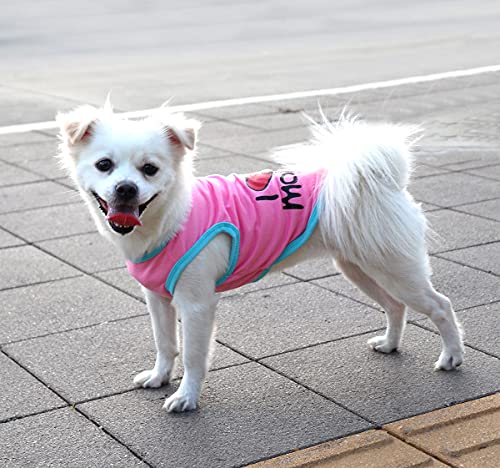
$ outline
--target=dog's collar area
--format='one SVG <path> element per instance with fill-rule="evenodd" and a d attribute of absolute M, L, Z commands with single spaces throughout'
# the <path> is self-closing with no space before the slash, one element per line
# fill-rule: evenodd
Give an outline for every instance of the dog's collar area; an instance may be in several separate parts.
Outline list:
<path fill-rule="evenodd" d="M 134 230 L 135 226 L 126 226 L 118 224 L 108 219 L 107 221 L 112 230 L 122 235 L 126 235 Z M 91 193 L 98 202 L 98 206 L 102 213 L 106 216 L 108 215 L 109 207 L 108 203 L 97 194 L 96 192 L 92 191 Z M 138 206 L 139 218 L 145 210 L 149 205 L 158 195 L 158 193 L 151 197 L 148 201 Z"/>

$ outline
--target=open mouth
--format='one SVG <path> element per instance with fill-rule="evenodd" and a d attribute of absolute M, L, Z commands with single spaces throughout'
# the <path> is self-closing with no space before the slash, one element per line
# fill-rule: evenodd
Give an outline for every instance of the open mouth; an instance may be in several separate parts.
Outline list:
<path fill-rule="evenodd" d="M 155 199 L 158 194 L 156 194 L 143 204 L 134 206 L 134 205 L 119 204 L 115 206 L 110 204 L 100 197 L 95 192 L 91 192 L 97 201 L 100 209 L 103 213 L 111 228 L 116 232 L 122 235 L 132 232 L 135 226 L 142 225 L 140 218 L 142 214 L 150 203 Z"/>

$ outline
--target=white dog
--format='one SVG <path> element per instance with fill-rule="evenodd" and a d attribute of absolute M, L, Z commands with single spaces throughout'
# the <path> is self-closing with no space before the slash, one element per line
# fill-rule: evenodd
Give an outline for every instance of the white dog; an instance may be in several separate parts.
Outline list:
<path fill-rule="evenodd" d="M 387 319 L 387 332 L 368 341 L 375 351 L 390 353 L 400 345 L 406 321 L 405 310 L 407 306 L 428 316 L 440 331 L 443 347 L 434 368 L 446 370 L 454 369 L 462 363 L 464 351 L 460 328 L 449 299 L 432 289 L 426 245 L 426 221 L 420 208 L 407 191 L 411 161 L 409 149 L 412 129 L 388 124 L 371 125 L 344 118 L 336 125 L 326 122 L 313 125 L 314 138 L 308 143 L 292 146 L 276 152 L 284 170 L 241 176 L 194 178 L 192 162 L 199 122 L 161 109 L 152 117 L 137 121 L 122 119 L 107 105 L 101 110 L 87 105 L 57 116 L 61 132 L 61 160 L 76 183 L 94 218 L 100 232 L 123 252 L 130 272 L 142 283 L 151 318 L 157 351 L 155 366 L 136 375 L 134 382 L 143 387 L 158 387 L 168 383 L 178 354 L 176 313 L 180 312 L 184 342 L 184 374 L 178 390 L 165 401 L 164 408 L 170 413 L 196 409 L 207 372 L 218 292 L 257 279 L 270 270 L 283 269 L 310 257 L 330 255 L 347 278 L 384 308 Z"/>

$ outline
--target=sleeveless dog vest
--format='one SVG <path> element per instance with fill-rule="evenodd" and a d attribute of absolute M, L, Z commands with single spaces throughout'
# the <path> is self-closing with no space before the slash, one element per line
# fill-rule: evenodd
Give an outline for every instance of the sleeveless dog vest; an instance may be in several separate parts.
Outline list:
<path fill-rule="evenodd" d="M 166 297 L 172 297 L 179 278 L 185 269 L 208 243 L 219 234 L 224 233 L 231 238 L 230 256 L 226 272 L 216 283 L 216 292 L 233 289 L 261 278 L 275 265 L 299 249 L 309 238 L 318 222 L 318 195 L 323 175 L 322 171 L 310 173 L 297 173 L 289 171 L 263 171 L 255 174 L 222 176 L 216 175 L 198 178 L 193 186 L 191 211 L 179 232 L 164 245 L 136 261 L 127 261 L 127 268 L 131 275 L 146 288 Z"/>

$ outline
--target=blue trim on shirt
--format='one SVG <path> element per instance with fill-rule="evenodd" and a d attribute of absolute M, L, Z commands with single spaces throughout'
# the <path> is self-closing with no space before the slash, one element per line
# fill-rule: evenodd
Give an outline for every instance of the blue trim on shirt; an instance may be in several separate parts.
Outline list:
<path fill-rule="evenodd" d="M 168 276 L 165 284 L 165 288 L 169 294 L 173 296 L 173 292 L 180 277 L 185 269 L 194 259 L 208 243 L 221 233 L 227 233 L 232 239 L 231 247 L 227 271 L 216 283 L 216 287 L 221 285 L 233 273 L 236 266 L 239 255 L 240 243 L 240 234 L 238 229 L 234 224 L 227 222 L 220 222 L 210 227 L 195 243 L 175 264 L 172 268 Z"/>
<path fill-rule="evenodd" d="M 263 278 L 272 268 L 272 267 L 285 259 L 297 251 L 301 247 L 305 244 L 305 242 L 309 239 L 318 223 L 319 215 L 319 201 L 314 206 L 306 226 L 304 232 L 291 242 L 287 245 L 283 251 L 276 260 L 255 279 L 251 282 L 256 282 Z"/>

